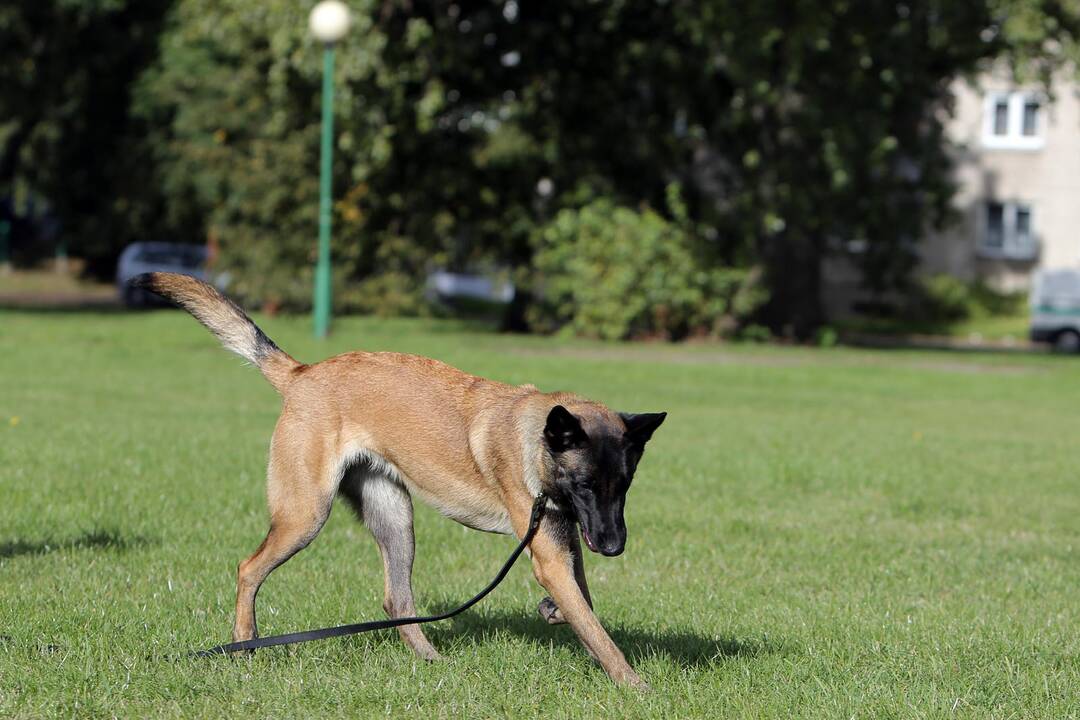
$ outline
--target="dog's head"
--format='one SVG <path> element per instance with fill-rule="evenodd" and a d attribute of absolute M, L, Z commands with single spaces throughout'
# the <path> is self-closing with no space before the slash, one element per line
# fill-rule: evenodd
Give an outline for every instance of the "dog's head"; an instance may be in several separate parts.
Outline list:
<path fill-rule="evenodd" d="M 555 462 L 554 482 L 558 491 L 572 508 L 580 524 L 584 540 L 589 549 L 607 556 L 617 556 L 623 552 L 627 534 L 624 518 L 625 498 L 646 443 L 665 418 L 667 413 L 627 414 L 598 419 L 589 416 L 587 423 L 561 405 L 556 405 L 548 414 L 544 431 L 545 444 Z"/>

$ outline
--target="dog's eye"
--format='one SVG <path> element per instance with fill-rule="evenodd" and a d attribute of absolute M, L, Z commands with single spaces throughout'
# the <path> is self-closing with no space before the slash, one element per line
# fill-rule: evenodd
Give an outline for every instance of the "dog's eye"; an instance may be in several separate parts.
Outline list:
<path fill-rule="evenodd" d="M 576 489 L 580 488 L 582 485 L 582 481 L 579 476 L 574 473 L 563 468 L 559 468 L 558 473 L 558 479 L 564 483 Z"/>

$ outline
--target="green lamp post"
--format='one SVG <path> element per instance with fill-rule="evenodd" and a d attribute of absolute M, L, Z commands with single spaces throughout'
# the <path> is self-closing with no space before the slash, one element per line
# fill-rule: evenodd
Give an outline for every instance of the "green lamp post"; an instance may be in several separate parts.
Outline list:
<path fill-rule="evenodd" d="M 330 252 L 331 218 L 331 180 L 333 139 L 333 81 L 335 44 L 346 34 L 350 25 L 350 17 L 348 7 L 339 0 L 323 0 L 314 7 L 309 17 L 309 28 L 315 38 L 324 44 L 324 65 L 322 99 L 320 171 L 319 240 L 314 290 L 314 330 L 316 338 L 325 338 L 329 330 L 331 311 L 331 275 Z"/>

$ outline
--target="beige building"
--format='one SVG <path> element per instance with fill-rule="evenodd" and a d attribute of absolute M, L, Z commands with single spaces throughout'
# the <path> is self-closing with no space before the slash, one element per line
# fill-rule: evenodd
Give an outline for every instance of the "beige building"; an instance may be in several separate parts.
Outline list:
<path fill-rule="evenodd" d="M 966 281 L 981 278 L 1000 290 L 1026 290 L 1036 269 L 1080 268 L 1080 87 L 1074 81 L 1057 81 L 1050 97 L 1038 87 L 1018 87 L 1003 76 L 983 76 L 977 87 L 960 80 L 954 85 L 956 109 L 946 128 L 956 146 L 958 191 L 954 202 L 961 219 L 944 233 L 927 237 L 922 244 L 923 273 L 949 273 Z"/>

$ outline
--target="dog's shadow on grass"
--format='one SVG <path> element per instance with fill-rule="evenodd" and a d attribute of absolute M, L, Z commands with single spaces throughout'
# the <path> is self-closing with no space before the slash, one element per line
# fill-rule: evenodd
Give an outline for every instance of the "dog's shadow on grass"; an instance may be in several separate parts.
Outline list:
<path fill-rule="evenodd" d="M 663 655 L 682 667 L 691 668 L 704 667 L 729 658 L 752 657 L 776 652 L 778 648 L 768 641 L 746 640 L 710 637 L 700 633 L 683 629 L 661 630 L 655 632 L 627 626 L 605 624 L 612 638 L 633 663 L 655 655 Z M 501 611 L 471 611 L 455 617 L 448 624 L 442 623 L 426 626 L 425 631 L 436 646 L 449 647 L 452 643 L 463 640 L 481 642 L 502 633 L 509 633 L 542 644 L 581 649 L 580 642 L 569 625 L 549 625 L 535 613 L 530 614 Z M 452 606 L 447 605 L 434 608 L 438 613 L 450 610 Z"/>
<path fill-rule="evenodd" d="M 98 529 L 92 531 L 88 531 L 76 536 L 65 538 L 47 538 L 33 541 L 17 539 L 0 542 L 0 559 L 8 559 L 22 556 L 43 555 L 59 551 L 72 550 L 103 550 L 117 552 L 124 552 L 139 548 L 158 544 L 156 540 L 137 535 L 126 534 L 113 529 Z"/>

